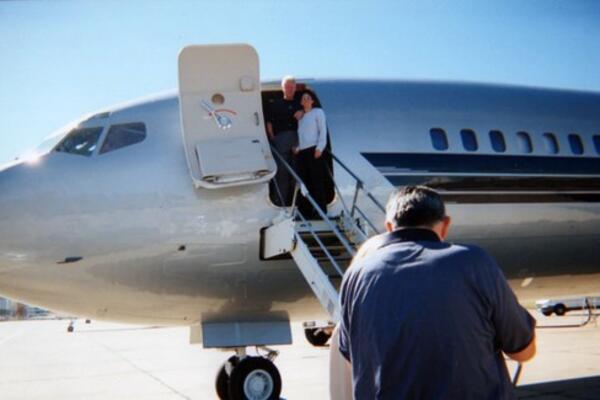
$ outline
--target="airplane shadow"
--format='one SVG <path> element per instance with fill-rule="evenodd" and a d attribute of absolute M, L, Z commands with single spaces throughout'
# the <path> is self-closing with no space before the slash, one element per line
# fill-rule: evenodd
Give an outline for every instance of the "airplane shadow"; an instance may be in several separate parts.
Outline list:
<path fill-rule="evenodd" d="M 518 386 L 516 392 L 518 399 L 537 400 L 550 399 L 554 400 L 593 399 L 600 399 L 600 376 L 593 376 L 595 377 L 580 378 L 565 380 L 540 383 Z"/>
<path fill-rule="evenodd" d="M 163 326 L 150 326 L 146 327 L 137 327 L 117 328 L 95 329 L 85 329 L 79 330 L 76 328 L 73 333 L 81 334 L 86 333 L 94 333 L 107 332 L 130 331 L 151 330 L 168 328 Z"/>

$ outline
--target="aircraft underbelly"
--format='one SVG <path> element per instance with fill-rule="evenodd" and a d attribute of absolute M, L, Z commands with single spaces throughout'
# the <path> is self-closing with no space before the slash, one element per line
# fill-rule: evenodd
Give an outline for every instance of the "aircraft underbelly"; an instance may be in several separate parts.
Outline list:
<path fill-rule="evenodd" d="M 63 214 L 60 220 L 45 219 L 37 224 L 39 233 L 51 231 L 50 226 L 62 223 L 65 228 L 63 239 L 50 241 L 52 258 L 43 263 L 22 268 L 0 269 L 0 293 L 34 304 L 92 318 L 141 323 L 172 324 L 190 324 L 202 320 L 266 320 L 284 315 L 292 320 L 323 319 L 325 314 L 293 261 L 259 261 L 259 233 L 280 211 L 267 204 L 266 187 L 251 192 L 241 191 L 234 200 L 230 197 L 208 203 L 202 198 L 179 201 L 180 207 L 170 207 L 167 214 L 162 205 L 100 214 L 86 220 L 67 219 Z M 600 213 L 595 205 L 551 204 L 490 204 L 484 205 L 448 204 L 448 212 L 454 219 L 451 241 L 479 244 L 495 256 L 522 302 L 529 303 L 543 296 L 571 294 L 583 287 L 586 295 L 600 287 L 598 263 Z M 64 264 L 57 263 L 69 256 L 82 256 L 82 260 Z M 73 249 L 88 250 L 88 253 L 75 254 Z M 96 247 L 84 247 L 89 243 L 97 243 Z M 95 223 L 98 229 L 88 229 Z M 575 269 L 580 274 L 571 276 Z M 78 229 L 85 224 L 87 230 Z"/>

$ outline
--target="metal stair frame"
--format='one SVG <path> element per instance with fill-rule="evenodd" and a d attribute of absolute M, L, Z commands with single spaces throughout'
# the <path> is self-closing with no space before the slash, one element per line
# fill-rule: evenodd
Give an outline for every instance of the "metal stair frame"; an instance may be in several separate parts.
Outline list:
<path fill-rule="evenodd" d="M 356 180 L 355 189 L 351 208 L 348 207 L 330 171 L 336 194 L 339 199 L 343 209 L 341 216 L 334 222 L 318 205 L 297 173 L 273 147 L 273 153 L 287 170 L 296 182 L 296 186 L 291 206 L 283 213 L 273 221 L 273 225 L 265 229 L 262 253 L 264 258 L 270 258 L 286 253 L 290 254 L 319 301 L 334 322 L 340 321 L 340 310 L 339 295 L 330 278 L 324 271 L 323 267 L 315 257 L 299 233 L 299 226 L 306 229 L 315 241 L 340 278 L 344 276 L 344 270 L 323 242 L 311 223 L 299 211 L 296 206 L 299 191 L 311 205 L 337 238 L 349 255 L 353 257 L 357 251 L 357 247 L 368 238 L 370 232 L 361 227 L 358 220 L 364 220 L 375 233 L 380 232 L 359 207 L 357 203 L 360 191 L 364 192 L 368 198 L 372 200 L 379 209 L 385 213 L 385 209 L 370 192 L 364 189 L 364 183 L 332 153 L 333 159 Z"/>

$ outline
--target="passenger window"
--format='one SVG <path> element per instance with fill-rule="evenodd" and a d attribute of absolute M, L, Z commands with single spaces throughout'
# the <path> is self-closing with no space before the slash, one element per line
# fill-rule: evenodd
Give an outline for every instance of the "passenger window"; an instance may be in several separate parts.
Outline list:
<path fill-rule="evenodd" d="M 102 127 L 94 127 L 90 128 L 85 128 L 75 129 L 72 131 L 55 147 L 54 151 L 86 156 L 91 156 L 96 148 L 100 135 L 103 129 Z"/>
<path fill-rule="evenodd" d="M 495 152 L 505 152 L 506 150 L 506 145 L 504 137 L 502 132 L 498 130 L 491 130 L 489 133 L 490 140 L 492 147 Z"/>
<path fill-rule="evenodd" d="M 552 154 L 557 154 L 559 151 L 559 147 L 558 142 L 554 134 L 552 133 L 544 133 L 543 136 L 544 147 L 545 147 L 547 153 Z"/>
<path fill-rule="evenodd" d="M 593 137 L 593 141 L 596 152 L 596 153 L 600 155 L 600 135 L 594 135 Z"/>
<path fill-rule="evenodd" d="M 568 137 L 569 143 L 573 154 L 580 155 L 584 153 L 584 149 L 583 144 L 579 135 L 577 134 L 569 134 Z"/>
<path fill-rule="evenodd" d="M 463 147 L 468 151 L 475 151 L 478 149 L 478 145 L 476 136 L 474 131 L 470 129 L 464 129 L 460 131 Z"/>
<path fill-rule="evenodd" d="M 517 138 L 519 150 L 523 153 L 532 153 L 533 149 L 533 147 L 531 139 L 528 133 L 523 131 L 519 131 L 521 132 L 517 132 Z"/>
<path fill-rule="evenodd" d="M 448 142 L 447 138 L 446 133 L 443 129 L 438 128 L 434 128 L 430 130 L 430 135 L 433 147 L 437 150 L 443 151 L 448 149 Z"/>
<path fill-rule="evenodd" d="M 110 127 L 100 151 L 100 154 L 102 154 L 141 142 L 146 138 L 146 126 L 142 123 L 127 123 L 129 124 L 115 125 Z"/>

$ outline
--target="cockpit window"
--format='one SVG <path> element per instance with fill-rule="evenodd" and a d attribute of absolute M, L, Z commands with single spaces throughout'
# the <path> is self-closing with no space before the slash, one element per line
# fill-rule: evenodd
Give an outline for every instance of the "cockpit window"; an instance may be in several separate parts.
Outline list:
<path fill-rule="evenodd" d="M 142 123 L 129 123 L 127 124 L 115 125 L 111 126 L 108 132 L 100 150 L 100 154 L 102 154 L 141 142 L 146 138 L 146 126 Z"/>
<path fill-rule="evenodd" d="M 75 129 L 68 134 L 55 148 L 54 151 L 87 156 L 91 156 L 96 148 L 100 136 L 103 129 L 102 127 L 93 127 L 89 128 L 83 128 Z"/>

